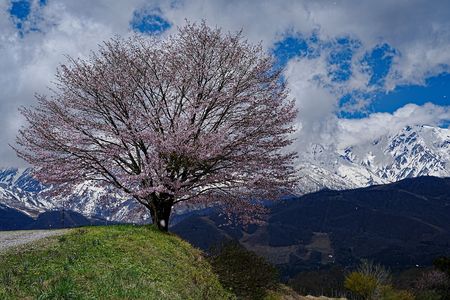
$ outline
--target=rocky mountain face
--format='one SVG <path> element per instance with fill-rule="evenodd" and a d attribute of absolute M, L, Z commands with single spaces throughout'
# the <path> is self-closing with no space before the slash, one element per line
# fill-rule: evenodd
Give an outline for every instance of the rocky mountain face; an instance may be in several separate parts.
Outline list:
<path fill-rule="evenodd" d="M 369 142 L 331 151 L 320 145 L 312 145 L 309 152 L 304 154 L 300 166 L 302 177 L 299 187 L 303 193 L 313 192 L 325 188 L 339 190 L 395 182 L 403 179 L 424 176 L 450 177 L 450 129 L 427 126 L 408 126 L 396 134 L 383 136 Z"/>
<path fill-rule="evenodd" d="M 33 178 L 31 174 L 32 169 L 4 169 L 0 171 L 0 207 L 14 209 L 27 215 L 35 219 L 43 212 L 55 210 L 64 210 L 76 212 L 86 216 L 91 216 L 107 220 L 113 220 L 119 222 L 136 222 L 149 219 L 144 210 L 131 199 L 124 198 L 123 196 L 106 189 L 95 187 L 88 182 L 78 185 L 70 195 L 63 195 L 54 192 L 55 187 L 51 186 L 45 186 Z"/>
<path fill-rule="evenodd" d="M 40 195 L 45 188 L 44 186 L 33 178 L 30 173 L 31 169 L 2 169 L 0 172 L 0 204 L 6 207 L 12 208 L 21 211 L 30 216 L 35 217 L 40 213 L 55 208 L 55 203 L 47 197 L 41 197 Z"/>
<path fill-rule="evenodd" d="M 341 190 L 395 182 L 405 178 L 424 176 L 450 177 L 450 130 L 441 128 L 425 126 L 407 127 L 395 134 L 381 137 L 365 144 L 360 144 L 336 150 L 330 151 L 322 145 L 312 145 L 308 153 L 301 153 L 300 171 L 302 176 L 299 183 L 299 194 L 304 194 L 324 189 Z M 65 208 L 82 214 L 86 216 L 93 216 L 120 222 L 136 222 L 148 220 L 149 216 L 134 200 L 125 198 L 119 194 L 111 193 L 107 190 L 94 187 L 87 182 L 78 186 L 73 194 L 65 195 L 51 192 L 55 188 L 51 186 L 45 186 L 32 178 L 30 169 L 0 169 L 0 204 L 6 207 L 18 210 L 34 218 L 39 214 L 45 211 Z"/>

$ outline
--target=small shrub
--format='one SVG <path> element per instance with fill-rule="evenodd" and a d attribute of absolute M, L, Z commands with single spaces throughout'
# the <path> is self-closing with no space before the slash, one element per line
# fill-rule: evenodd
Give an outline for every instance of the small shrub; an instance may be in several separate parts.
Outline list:
<path fill-rule="evenodd" d="M 392 286 L 388 285 L 387 285 L 380 288 L 380 296 L 379 298 L 383 300 L 413 300 L 415 299 L 414 295 L 407 291 L 401 290 L 395 290 Z"/>
<path fill-rule="evenodd" d="M 230 289 L 239 299 L 264 299 L 268 290 L 276 287 L 278 283 L 278 273 L 276 268 L 254 253 L 245 249 L 237 243 L 229 243 L 216 250 L 214 254 L 210 257 L 210 262 L 215 272 L 218 276 L 220 281 L 224 287 Z"/>
<path fill-rule="evenodd" d="M 425 297 L 430 297 L 431 300 L 438 299 L 450 299 L 450 278 L 443 271 L 437 270 L 433 270 L 423 274 L 416 283 L 415 288 L 417 294 L 419 299 L 429 299 Z"/>
<path fill-rule="evenodd" d="M 375 294 L 378 286 L 376 280 L 373 276 L 354 271 L 347 276 L 345 280 L 344 286 L 353 293 L 365 299 L 372 299 Z"/>
<path fill-rule="evenodd" d="M 434 264 L 435 268 L 447 274 L 447 276 L 450 276 L 450 257 L 439 257 L 433 261 L 433 266 Z"/>
<path fill-rule="evenodd" d="M 416 283 L 416 289 L 422 291 L 426 290 L 437 289 L 445 287 L 448 283 L 448 279 L 446 274 L 444 272 L 437 270 L 433 270 L 423 274 Z"/>
<path fill-rule="evenodd" d="M 415 300 L 414 295 L 407 291 L 403 290 L 395 290 L 390 283 L 391 281 L 391 276 L 389 271 L 381 265 L 375 264 L 369 261 L 363 261 L 356 271 L 353 272 L 348 275 L 345 280 L 345 287 L 353 293 L 353 294 L 366 300 Z"/>
<path fill-rule="evenodd" d="M 379 299 L 382 292 L 382 288 L 390 285 L 391 276 L 389 271 L 385 268 L 379 264 L 375 264 L 371 261 L 366 260 L 362 260 L 361 264 L 358 266 L 357 270 L 351 273 L 346 277 L 344 286 L 354 294 L 363 298 L 364 299 Z"/>
<path fill-rule="evenodd" d="M 383 266 L 379 264 L 376 264 L 371 261 L 367 260 L 362 260 L 357 270 L 358 273 L 364 274 L 373 278 L 374 278 L 379 286 L 386 285 L 390 284 L 391 280 L 391 276 L 390 271 Z"/>

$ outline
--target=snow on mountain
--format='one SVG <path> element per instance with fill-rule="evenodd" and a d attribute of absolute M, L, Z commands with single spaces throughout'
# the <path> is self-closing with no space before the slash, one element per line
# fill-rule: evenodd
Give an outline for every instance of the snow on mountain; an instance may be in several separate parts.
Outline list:
<path fill-rule="evenodd" d="M 377 184 L 383 184 L 398 181 L 406 178 L 430 175 L 441 177 L 450 177 L 450 129 L 427 126 L 407 126 L 401 131 L 391 135 L 382 136 L 370 142 L 351 146 L 335 150 L 328 150 L 320 145 L 312 145 L 310 151 L 305 154 L 300 166 L 303 176 L 314 179 L 301 182 L 300 189 L 305 193 L 323 188 L 338 189 L 362 187 Z"/>
<path fill-rule="evenodd" d="M 426 126 L 408 126 L 399 132 L 390 135 L 382 136 L 370 142 L 351 146 L 340 149 L 330 149 L 325 146 L 316 144 L 312 145 L 307 153 L 300 153 L 302 159 L 299 165 L 300 172 L 299 193 L 307 193 L 326 188 L 338 190 L 361 187 L 398 181 L 405 178 L 429 175 L 441 177 L 450 177 L 450 129 Z M 76 187 L 73 194 L 67 195 L 52 195 L 53 186 L 45 186 L 32 178 L 30 169 L 0 169 L 0 205 L 6 206 L 17 209 L 33 217 L 46 210 L 59 209 L 63 207 L 83 214 L 87 216 L 94 216 L 116 221 L 138 222 L 149 218 L 148 213 L 135 201 L 103 188 L 98 188 L 87 182 Z"/>
<path fill-rule="evenodd" d="M 39 213 L 50 210 L 61 209 L 65 209 L 75 211 L 87 216 L 91 216 L 100 217 L 109 220 L 128 222 L 137 222 L 148 219 L 148 216 L 135 201 L 131 200 L 105 188 L 100 188 L 86 182 L 75 187 L 73 193 L 69 195 L 61 195 L 53 192 L 54 187 L 50 186 L 45 186 L 33 178 L 31 174 L 32 169 L 18 169 L 11 168 L 0 170 L 0 205 L 16 209 L 25 213 L 32 217 L 36 217 Z"/>
<path fill-rule="evenodd" d="M 30 169 L 14 169 L 10 168 L 1 170 L 0 171 L 0 204 L 17 209 L 33 217 L 46 210 L 52 209 L 56 206 L 49 199 L 42 197 L 36 197 L 44 190 L 44 186 L 34 179 L 32 178 Z"/>

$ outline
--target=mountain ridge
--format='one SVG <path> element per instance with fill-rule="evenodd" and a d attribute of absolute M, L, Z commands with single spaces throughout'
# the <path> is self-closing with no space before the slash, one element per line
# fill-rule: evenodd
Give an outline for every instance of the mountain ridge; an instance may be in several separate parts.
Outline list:
<path fill-rule="evenodd" d="M 284 276 L 291 277 L 302 271 L 339 265 L 349 267 L 357 265 L 361 259 L 370 259 L 394 269 L 400 269 L 430 265 L 433 259 L 439 256 L 450 255 L 450 178 L 429 177 L 409 178 L 393 183 L 340 191 L 324 190 L 280 202 L 272 207 L 265 224 L 246 227 L 226 223 L 219 213 L 200 216 L 192 216 L 175 225 L 173 231 L 194 245 L 206 250 L 227 240 L 234 239 L 248 249 L 261 255 L 280 268 Z"/>
<path fill-rule="evenodd" d="M 355 188 L 368 186 L 376 184 L 385 184 L 398 181 L 406 178 L 424 176 L 450 177 L 450 129 L 421 125 L 407 126 L 398 132 L 381 136 L 370 141 L 353 145 L 329 149 L 319 144 L 312 144 L 299 164 L 300 172 L 306 179 L 300 182 L 300 190 L 304 193 L 313 192 L 324 188 L 340 190 L 348 188 Z"/>
<path fill-rule="evenodd" d="M 394 134 L 382 136 L 368 142 L 334 149 L 330 149 L 321 144 L 314 144 L 303 154 L 298 166 L 301 178 L 298 183 L 298 191 L 299 195 L 315 192 L 322 189 L 342 190 L 395 182 L 405 178 L 432 175 L 440 177 L 450 177 L 450 129 L 434 127 L 425 126 L 408 126 Z M 33 218 L 46 211 L 62 209 L 72 210 L 87 216 L 100 218 L 118 222 L 149 222 L 150 215 L 135 201 L 111 190 L 96 187 L 87 182 L 80 184 L 74 189 L 74 193 L 67 195 L 55 195 L 51 190 L 55 187 L 43 185 L 32 177 L 32 169 L 0 168 L 0 202 L 4 205 L 22 212 Z"/>

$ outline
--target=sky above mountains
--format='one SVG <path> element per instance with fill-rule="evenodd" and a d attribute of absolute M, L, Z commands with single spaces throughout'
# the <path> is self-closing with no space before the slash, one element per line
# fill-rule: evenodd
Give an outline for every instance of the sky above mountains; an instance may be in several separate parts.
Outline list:
<path fill-rule="evenodd" d="M 18 107 L 35 104 L 34 93 L 48 93 L 58 64 L 66 62 L 65 55 L 84 58 L 103 41 L 115 35 L 127 36 L 136 32 L 164 37 L 189 20 L 198 22 L 203 19 L 211 26 L 219 26 L 225 31 L 243 30 L 245 36 L 252 42 L 261 42 L 264 48 L 275 56 L 278 66 L 284 68 L 286 81 L 299 107 L 297 148 L 302 152 L 311 143 L 322 143 L 332 148 L 369 139 L 398 130 L 407 125 L 428 125 L 448 127 L 450 120 L 450 1 L 389 0 L 371 1 L 300 1 L 176 0 L 168 1 L 134 0 L 122 1 L 98 0 L 0 0 L 0 166 L 15 166 L 22 165 L 8 145 L 14 143 L 14 138 L 23 121 L 17 111 Z"/>

